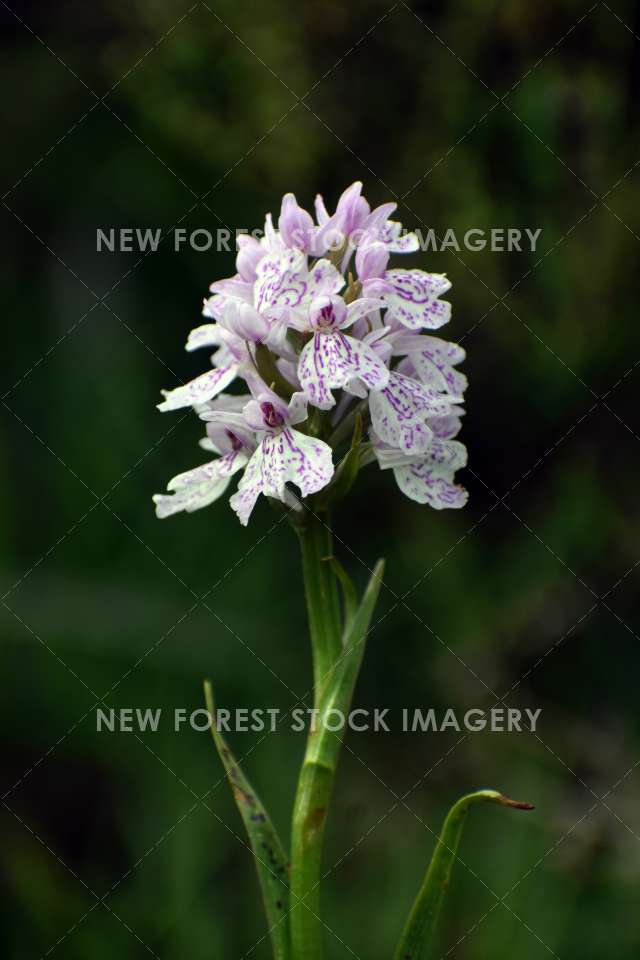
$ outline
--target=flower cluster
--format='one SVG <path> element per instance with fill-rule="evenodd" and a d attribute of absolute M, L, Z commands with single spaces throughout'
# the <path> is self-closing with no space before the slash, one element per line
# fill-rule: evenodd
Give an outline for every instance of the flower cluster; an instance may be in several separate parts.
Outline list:
<path fill-rule="evenodd" d="M 456 369 L 465 356 L 460 346 L 427 334 L 448 322 L 452 305 L 439 298 L 451 288 L 446 276 L 413 269 L 388 269 L 390 255 L 418 250 L 418 238 L 390 219 L 396 204 L 388 203 L 371 210 L 358 181 L 343 193 L 332 216 L 319 195 L 315 201 L 315 221 L 290 193 L 283 198 L 277 229 L 268 213 L 262 238 L 239 235 L 235 277 L 212 283 L 202 312 L 207 321 L 190 332 L 185 349 L 212 348 L 211 369 L 186 384 L 165 393 L 159 410 L 170 411 L 191 406 L 206 425 L 206 437 L 199 443 L 216 458 L 170 480 L 167 493 L 154 496 L 158 517 L 205 507 L 225 492 L 234 474 L 243 471 L 230 504 L 245 525 L 260 494 L 280 501 L 293 511 L 301 506 L 289 484 L 296 486 L 302 498 L 321 492 L 328 501 L 352 482 L 359 468 L 373 461 L 392 471 L 401 490 L 411 499 L 438 509 L 465 505 L 467 493 L 454 482 L 455 471 L 466 464 L 466 448 L 454 438 L 459 431 L 466 377 Z M 244 393 L 223 393 L 234 381 L 244 381 Z"/>

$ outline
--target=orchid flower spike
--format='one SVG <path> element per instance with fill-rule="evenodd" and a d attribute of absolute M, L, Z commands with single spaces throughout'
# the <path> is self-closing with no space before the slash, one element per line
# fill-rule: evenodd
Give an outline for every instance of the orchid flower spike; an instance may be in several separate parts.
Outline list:
<path fill-rule="evenodd" d="M 161 412 L 191 407 L 207 427 L 201 446 L 215 458 L 171 479 L 167 493 L 154 496 L 158 518 L 202 508 L 223 496 L 237 475 L 240 482 L 229 502 L 242 524 L 246 525 L 260 495 L 281 503 L 292 515 L 322 491 L 325 502 L 339 485 L 335 467 L 355 443 L 359 451 L 356 470 L 373 462 L 393 474 L 400 490 L 413 500 L 437 509 L 462 507 L 467 493 L 455 482 L 454 473 L 466 464 L 466 448 L 457 440 L 467 380 L 457 368 L 465 357 L 463 349 L 432 334 L 451 319 L 451 304 L 441 298 L 452 286 L 444 274 L 388 266 L 392 255 L 417 251 L 418 238 L 390 218 L 396 206 L 390 202 L 371 209 L 358 180 L 344 191 L 331 214 L 318 194 L 313 217 L 290 192 L 283 197 L 276 227 L 267 213 L 263 237 L 239 234 L 235 276 L 212 283 L 203 309 L 204 321 L 188 335 L 186 350 L 211 349 L 210 368 L 190 382 L 165 392 Z"/>

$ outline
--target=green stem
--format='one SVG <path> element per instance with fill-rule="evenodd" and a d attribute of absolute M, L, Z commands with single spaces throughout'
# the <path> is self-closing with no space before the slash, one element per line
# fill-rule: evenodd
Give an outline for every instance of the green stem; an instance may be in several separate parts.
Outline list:
<path fill-rule="evenodd" d="M 332 433 L 329 442 L 334 449 L 350 439 L 353 433 L 358 415 L 364 416 L 368 408 L 367 401 L 362 401 L 355 404 Z"/>
<path fill-rule="evenodd" d="M 323 835 L 345 729 L 337 732 L 329 720 L 333 713 L 347 717 L 363 654 L 366 637 L 382 582 L 384 563 L 378 561 L 360 602 L 356 601 L 355 591 L 347 575 L 332 557 L 328 514 L 309 512 L 307 524 L 299 531 L 302 547 L 304 577 L 313 652 L 315 699 L 314 723 L 310 725 L 305 755 L 299 779 L 293 811 L 290 880 L 291 960 L 322 960 L 322 922 L 320 918 L 320 885 Z M 342 582 L 346 623 L 343 631 L 338 591 L 338 579 Z"/>
<path fill-rule="evenodd" d="M 298 529 L 302 555 L 304 585 L 312 648 L 315 701 L 316 707 L 319 702 L 323 686 L 341 652 L 341 623 L 338 588 L 331 562 L 332 554 L 332 540 L 328 512 L 313 513 L 308 511 L 304 525 Z"/>
<path fill-rule="evenodd" d="M 299 779 L 293 814 L 290 881 L 291 901 L 290 923 L 291 939 L 291 955 L 294 960 L 322 960 L 322 923 L 320 919 L 320 883 L 322 850 L 325 824 L 336 772 L 335 768 L 305 757 Z"/>
<path fill-rule="evenodd" d="M 292 956 L 296 960 L 322 960 L 322 924 L 319 918 L 320 902 L 320 875 L 324 829 L 336 772 L 337 750 L 328 762 L 317 756 L 316 743 L 319 734 L 310 726 L 305 756 L 300 774 L 293 811 L 290 884 L 291 896 L 290 921 Z M 341 652 L 341 621 L 337 582 L 331 560 L 332 550 L 329 514 L 308 512 L 304 526 L 298 530 L 301 544 L 306 601 L 312 646 L 315 707 L 319 708 L 324 687 Z"/>

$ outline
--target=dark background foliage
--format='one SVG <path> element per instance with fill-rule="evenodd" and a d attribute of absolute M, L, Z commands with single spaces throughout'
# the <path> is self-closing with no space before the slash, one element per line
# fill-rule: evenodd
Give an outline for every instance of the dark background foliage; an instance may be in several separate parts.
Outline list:
<path fill-rule="evenodd" d="M 264 504 L 244 531 L 223 502 L 195 516 L 157 522 L 149 499 L 173 474 L 199 462 L 196 418 L 156 413 L 159 390 L 201 372 L 203 359 L 180 350 L 210 281 L 232 272 L 232 255 L 173 250 L 172 228 L 254 227 L 289 189 L 308 205 L 318 189 L 333 203 L 344 185 L 361 178 L 371 202 L 398 199 L 400 220 L 426 230 L 542 226 L 537 253 L 448 251 L 412 257 L 411 263 L 450 275 L 455 314 L 445 335 L 464 343 L 471 386 L 463 434 L 470 451 L 469 505 L 463 512 L 437 514 L 401 498 L 386 475 L 371 472 L 335 520 L 339 554 L 361 585 L 379 554 L 388 560 L 382 602 L 356 698 L 360 707 L 543 707 L 537 734 L 353 734 L 343 757 L 328 840 L 325 902 L 329 956 L 389 957 L 447 806 L 465 790 L 489 785 L 538 805 L 529 816 L 482 808 L 469 821 L 438 942 L 443 955 L 473 960 L 491 957 L 631 958 L 638 955 L 637 651 L 638 249 L 640 226 L 637 109 L 640 81 L 640 10 L 629 0 L 557 2 L 339 3 L 130 2 L 68 3 L 3 5 L 2 283 L 6 339 L 2 380 L 2 750 L 3 954 L 22 957 L 264 958 L 269 955 L 250 854 L 209 737 L 193 732 L 97 733 L 96 701 L 110 707 L 201 707 L 201 678 L 211 676 L 223 706 L 291 706 L 311 688 L 301 582 L 294 537 Z M 303 739 L 283 729 L 272 735 L 236 734 L 233 744 L 284 832 Z M 110 226 L 162 228 L 168 235 L 154 254 L 96 252 L 96 229 Z"/>

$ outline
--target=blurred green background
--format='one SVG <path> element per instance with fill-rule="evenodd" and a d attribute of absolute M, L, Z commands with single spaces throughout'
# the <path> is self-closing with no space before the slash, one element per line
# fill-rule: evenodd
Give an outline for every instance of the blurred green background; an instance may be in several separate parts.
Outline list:
<path fill-rule="evenodd" d="M 389 958 L 447 806 L 462 792 L 485 785 L 537 804 L 530 816 L 483 808 L 469 818 L 438 944 L 444 958 L 632 958 L 640 951 L 637 668 L 638 496 L 638 322 L 640 9 L 630 1 L 531 3 L 521 0 L 415 3 L 178 2 L 3 5 L 2 287 L 7 338 L 2 380 L 2 758 L 2 953 L 8 957 L 266 958 L 270 954 L 250 855 L 208 734 L 172 730 L 171 710 L 202 706 L 201 678 L 212 677 L 220 705 L 291 708 L 312 686 L 295 538 L 263 503 L 245 531 L 224 502 L 196 515 L 157 522 L 149 499 L 176 473 L 200 462 L 196 417 L 158 414 L 159 391 L 201 372 L 204 358 L 181 351 L 210 282 L 233 272 L 232 254 L 173 250 L 172 228 L 254 227 L 290 189 L 308 206 L 319 189 L 330 204 L 356 178 L 373 203 L 399 198 L 399 220 L 424 229 L 543 228 L 536 254 L 462 250 L 411 256 L 410 263 L 451 276 L 454 320 L 442 333 L 468 350 L 468 508 L 440 515 L 401 498 L 389 476 L 371 472 L 335 521 L 341 558 L 361 585 L 378 555 L 387 556 L 387 583 L 356 697 L 357 706 L 428 707 L 543 707 L 537 734 L 357 734 L 344 752 L 327 842 L 325 901 L 329 957 Z M 239 733 L 230 739 L 284 834 L 303 740 L 282 728 L 272 735 Z M 97 733 L 97 697 L 109 707 L 164 707 L 159 733 Z M 96 229 L 112 227 L 160 227 L 169 236 L 154 254 L 96 252 Z"/>

